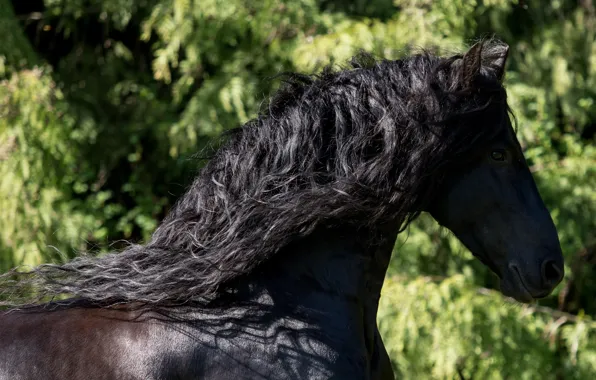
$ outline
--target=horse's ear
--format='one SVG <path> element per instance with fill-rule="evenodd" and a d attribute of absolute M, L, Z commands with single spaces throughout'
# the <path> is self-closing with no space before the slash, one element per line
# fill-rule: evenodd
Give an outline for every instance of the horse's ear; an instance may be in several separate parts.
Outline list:
<path fill-rule="evenodd" d="M 462 63 L 461 72 L 463 81 L 470 87 L 473 83 L 474 79 L 480 74 L 482 63 L 482 58 L 483 42 L 479 42 L 472 46 L 464 55 L 462 59 Z"/>
<path fill-rule="evenodd" d="M 505 71 L 505 66 L 508 55 L 509 50 L 509 46 L 503 42 L 497 41 L 493 41 L 486 43 L 482 51 L 482 66 L 484 66 L 488 69 L 493 71 L 494 74 L 499 81 L 502 81 Z"/>
<path fill-rule="evenodd" d="M 495 76 L 497 80 L 502 81 L 505 71 L 505 64 L 508 56 L 509 46 L 503 42 L 492 40 L 490 41 L 482 41 L 475 44 L 464 54 L 462 61 L 462 78 L 467 85 L 472 86 L 474 80 L 480 73 L 483 69 Z"/>

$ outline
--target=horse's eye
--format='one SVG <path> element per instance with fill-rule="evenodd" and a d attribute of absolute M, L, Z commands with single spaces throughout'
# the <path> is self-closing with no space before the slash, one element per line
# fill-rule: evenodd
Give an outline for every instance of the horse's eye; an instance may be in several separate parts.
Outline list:
<path fill-rule="evenodd" d="M 496 161 L 505 161 L 505 151 L 503 150 L 493 150 L 491 154 L 491 158 Z"/>

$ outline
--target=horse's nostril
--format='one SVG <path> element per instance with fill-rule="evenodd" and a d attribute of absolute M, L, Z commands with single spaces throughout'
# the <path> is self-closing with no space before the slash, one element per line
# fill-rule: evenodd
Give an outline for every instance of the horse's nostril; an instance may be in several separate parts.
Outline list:
<path fill-rule="evenodd" d="M 563 276 L 563 269 L 559 267 L 557 263 L 553 260 L 546 260 L 542 266 L 542 275 L 544 283 L 550 285 L 554 285 L 558 284 L 561 280 Z"/>

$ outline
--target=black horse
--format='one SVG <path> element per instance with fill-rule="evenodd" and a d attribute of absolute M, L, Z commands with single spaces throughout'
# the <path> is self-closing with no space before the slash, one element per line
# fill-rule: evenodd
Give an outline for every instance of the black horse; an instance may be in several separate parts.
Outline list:
<path fill-rule="evenodd" d="M 0 379 L 392 379 L 392 368 L 376 325 L 377 308 L 383 281 L 397 233 L 424 210 L 449 229 L 481 260 L 500 277 L 503 293 L 524 302 L 548 295 L 563 277 L 563 260 L 555 226 L 540 197 L 513 130 L 502 81 L 508 47 L 497 41 L 478 42 L 466 54 L 443 58 L 425 52 L 398 61 L 376 60 L 364 54 L 355 58 L 347 70 L 328 69 L 318 76 L 290 75 L 265 112 L 231 134 L 147 244 L 131 246 L 120 253 L 99 257 L 81 257 L 62 265 L 43 265 L 28 272 L 14 271 L 3 276 L 1 286 L 14 308 L 0 315 Z M 16 295 L 34 293 L 37 301 Z"/>

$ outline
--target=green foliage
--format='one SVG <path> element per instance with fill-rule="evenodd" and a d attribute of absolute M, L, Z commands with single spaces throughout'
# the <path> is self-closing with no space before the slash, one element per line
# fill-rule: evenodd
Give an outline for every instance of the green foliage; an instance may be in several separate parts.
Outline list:
<path fill-rule="evenodd" d="M 3 37 L 3 42 L 0 48 L 0 77 L 4 76 L 12 70 L 17 70 L 29 64 L 34 64 L 38 61 L 35 53 L 27 40 L 22 34 L 14 31 L 19 29 L 19 24 L 11 7 L 7 0 L 2 0 L 0 3 L 0 33 Z"/>
<path fill-rule="evenodd" d="M 283 71 L 315 71 L 328 63 L 342 64 L 362 48 L 380 57 L 396 58 L 425 47 L 449 54 L 482 37 L 496 35 L 511 45 L 506 84 L 518 127 L 517 132 L 544 199 L 556 222 L 566 260 L 566 282 L 538 306 L 514 306 L 490 289 L 497 286 L 495 279 L 450 233 L 441 230 L 429 215 L 423 215 L 398 239 L 378 319 L 397 372 L 405 378 L 538 378 L 590 378 L 596 371 L 594 330 L 596 279 L 596 79 L 596 13 L 593 2 L 524 0 L 376 0 L 347 2 L 336 0 L 140 0 L 44 0 L 44 10 L 13 0 L 17 16 L 8 0 L 0 0 L 0 154 L 0 271 L 21 264 L 34 265 L 44 261 L 65 260 L 81 251 L 107 251 L 112 240 L 146 240 L 202 164 L 196 155 L 209 156 L 215 136 L 252 118 L 277 84 L 270 78 Z"/>
<path fill-rule="evenodd" d="M 50 246 L 60 249 L 71 247 L 84 248 L 80 229 L 86 228 L 92 233 L 100 233 L 102 225 L 93 223 L 93 218 L 77 208 L 77 201 L 72 199 L 78 188 L 88 186 L 72 173 L 85 167 L 85 162 L 80 162 L 80 142 L 92 138 L 94 131 L 91 124 L 87 130 L 73 130 L 74 121 L 68 113 L 69 106 L 47 72 L 39 69 L 18 71 L 0 84 L 0 131 L 3 160 L 0 166 L 0 207 L 3 211 L 0 252 L 0 256 L 3 269 L 16 264 L 41 264 L 40 254 Z M 99 191 L 93 197 L 100 204 L 92 205 L 90 200 L 90 207 L 99 206 L 106 193 Z"/>
<path fill-rule="evenodd" d="M 588 379 L 596 372 L 596 322 L 586 316 L 577 316 L 534 306 L 505 303 L 501 295 L 494 291 L 478 288 L 467 282 L 464 275 L 457 275 L 437 280 L 422 276 L 415 278 L 388 278 L 385 284 L 379 315 L 379 326 L 382 334 L 387 337 L 386 346 L 402 379 L 436 378 L 441 379 L 463 378 L 510 379 Z"/>

